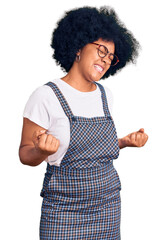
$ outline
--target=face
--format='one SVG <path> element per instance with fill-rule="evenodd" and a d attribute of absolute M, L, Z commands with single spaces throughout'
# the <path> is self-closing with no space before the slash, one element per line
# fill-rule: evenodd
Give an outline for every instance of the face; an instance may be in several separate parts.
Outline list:
<path fill-rule="evenodd" d="M 98 54 L 98 49 L 97 51 L 98 46 L 90 43 L 83 47 L 77 54 L 78 55 L 80 55 L 80 60 L 78 63 L 78 68 L 79 72 L 86 80 L 91 81 L 97 81 L 101 79 L 102 77 L 110 67 L 110 60 L 108 55 L 103 58 L 101 58 Z M 115 46 L 113 42 L 103 41 L 105 40 L 99 39 L 98 40 L 94 42 L 103 45 L 107 48 L 109 52 L 114 54 L 115 50 Z"/>

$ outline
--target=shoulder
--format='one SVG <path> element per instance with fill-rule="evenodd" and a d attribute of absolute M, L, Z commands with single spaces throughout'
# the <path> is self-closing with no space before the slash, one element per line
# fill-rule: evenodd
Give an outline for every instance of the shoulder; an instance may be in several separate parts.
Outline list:
<path fill-rule="evenodd" d="M 57 104 L 57 100 L 54 93 L 51 88 L 47 85 L 43 84 L 45 85 L 40 86 L 33 91 L 29 97 L 26 103 L 25 107 L 24 112 L 32 112 L 33 110 L 42 111 L 47 111 L 55 104 Z"/>
<path fill-rule="evenodd" d="M 44 84 L 44 85 L 37 87 L 31 94 L 29 98 L 29 100 L 33 101 L 34 103 L 42 101 L 41 102 L 47 101 L 53 97 L 54 97 L 53 91 L 52 90 L 49 86 Z"/>
<path fill-rule="evenodd" d="M 42 85 L 34 90 L 30 96 L 25 106 L 23 114 L 23 117 L 27 118 L 39 125 L 47 129 L 49 128 L 51 123 L 52 113 L 55 106 L 55 103 L 57 107 L 56 99 L 54 93 L 50 87 L 46 85 Z"/>
<path fill-rule="evenodd" d="M 109 87 L 106 86 L 102 84 L 103 87 L 105 91 L 107 101 L 110 112 L 112 115 L 113 101 L 113 96 L 112 92 Z"/>
<path fill-rule="evenodd" d="M 99 84 L 102 85 L 105 91 L 106 96 L 109 101 L 113 101 L 113 96 L 112 92 L 109 87 L 108 87 L 103 84 Z"/>

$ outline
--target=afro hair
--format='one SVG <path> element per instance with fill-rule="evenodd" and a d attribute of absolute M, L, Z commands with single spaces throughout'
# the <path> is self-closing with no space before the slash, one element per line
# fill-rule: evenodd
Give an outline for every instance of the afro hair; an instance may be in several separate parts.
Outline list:
<path fill-rule="evenodd" d="M 115 74 L 119 70 L 123 68 L 126 64 L 130 62 L 135 63 L 136 57 L 138 56 L 139 42 L 135 39 L 133 35 L 124 25 L 119 19 L 117 15 L 114 10 L 108 7 L 104 6 L 99 9 L 90 7 L 84 7 L 65 12 L 63 18 L 58 21 L 57 26 L 54 30 L 52 36 L 51 46 L 54 50 L 53 57 L 58 65 L 60 65 L 63 71 L 68 72 L 72 66 L 78 51 L 87 44 L 96 41 L 100 38 L 106 41 L 113 41 L 115 45 L 115 53 L 119 59 L 119 63 L 115 66 L 109 68 L 102 78 L 103 79 Z"/>

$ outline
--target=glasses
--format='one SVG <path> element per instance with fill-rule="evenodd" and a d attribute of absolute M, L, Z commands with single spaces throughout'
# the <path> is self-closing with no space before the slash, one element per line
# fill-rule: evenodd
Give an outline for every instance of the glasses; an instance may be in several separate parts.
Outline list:
<path fill-rule="evenodd" d="M 111 62 L 111 64 L 110 62 L 111 66 L 115 66 L 119 61 L 118 57 L 114 54 L 109 52 L 106 46 L 95 43 L 90 43 L 93 44 L 98 45 L 97 51 L 99 56 L 99 57 L 103 58 L 108 55 L 109 58 Z"/>

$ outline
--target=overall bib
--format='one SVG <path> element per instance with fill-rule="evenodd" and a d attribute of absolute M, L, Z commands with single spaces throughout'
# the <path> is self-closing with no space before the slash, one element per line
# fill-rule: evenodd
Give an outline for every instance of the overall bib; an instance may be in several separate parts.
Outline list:
<path fill-rule="evenodd" d="M 121 185 L 119 177 L 113 165 L 113 160 L 119 157 L 119 146 L 116 131 L 113 120 L 110 114 L 108 107 L 105 91 L 102 85 L 96 82 L 101 92 L 104 114 L 106 116 L 89 118 L 78 116 L 74 116 L 64 96 L 56 84 L 50 82 L 46 84 L 51 87 L 59 101 L 70 123 L 70 141 L 68 149 L 62 160 L 60 167 L 47 163 L 47 169 L 44 180 L 41 195 L 43 198 L 40 223 L 40 240 L 78 240 L 82 239 L 91 240 L 103 239 L 120 240 L 120 212 L 121 208 L 120 195 Z"/>

